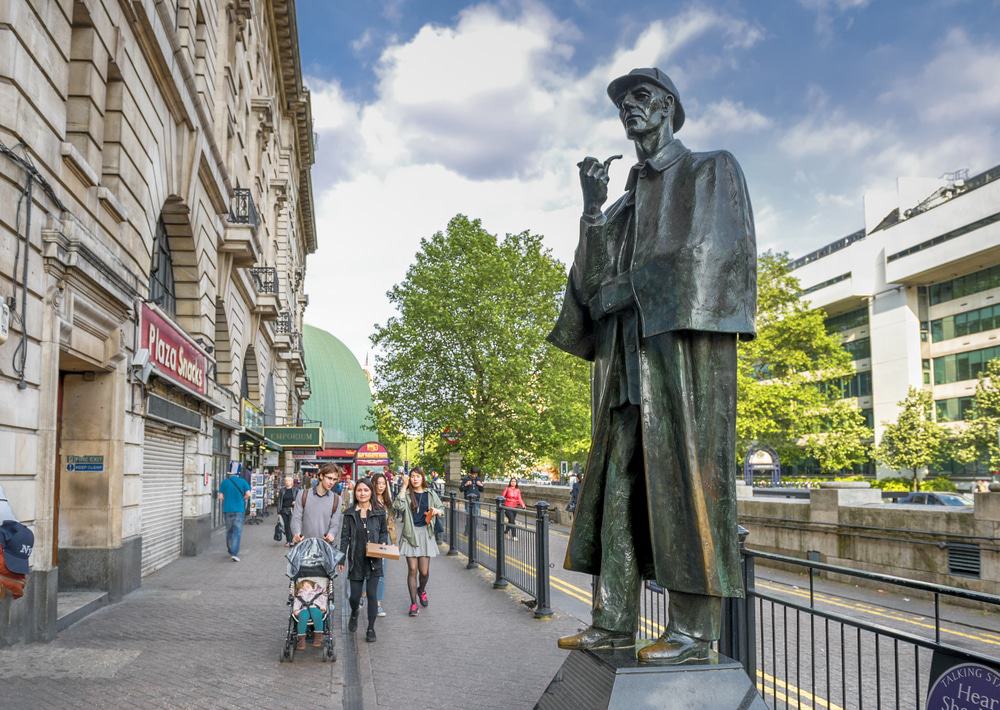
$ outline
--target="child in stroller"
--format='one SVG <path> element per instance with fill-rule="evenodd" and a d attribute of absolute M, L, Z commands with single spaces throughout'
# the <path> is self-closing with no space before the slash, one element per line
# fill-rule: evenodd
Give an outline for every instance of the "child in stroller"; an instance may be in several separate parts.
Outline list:
<path fill-rule="evenodd" d="M 335 607 L 334 602 L 333 580 L 336 575 L 336 566 L 344 556 L 321 538 L 307 538 L 299 543 L 287 554 L 288 568 L 286 573 L 290 580 L 287 604 L 291 607 L 286 638 L 280 660 L 294 661 L 295 652 L 304 650 L 307 636 L 311 636 L 313 648 L 322 648 L 323 661 L 336 661 L 336 656 L 332 631 L 332 613 Z"/>

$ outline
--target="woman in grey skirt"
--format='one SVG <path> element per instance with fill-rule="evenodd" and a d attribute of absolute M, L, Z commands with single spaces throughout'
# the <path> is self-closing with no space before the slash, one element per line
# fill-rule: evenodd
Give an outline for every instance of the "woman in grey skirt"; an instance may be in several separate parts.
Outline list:
<path fill-rule="evenodd" d="M 400 554 L 406 558 L 408 569 L 407 584 L 411 602 L 409 614 L 412 618 L 419 613 L 418 603 L 425 608 L 428 604 L 426 587 L 429 576 L 430 558 L 437 556 L 438 552 L 433 530 L 433 518 L 444 514 L 443 504 L 437 494 L 428 486 L 422 469 L 416 467 L 403 480 L 402 487 L 393 502 L 393 510 L 401 515 L 403 524 L 400 542 Z"/>

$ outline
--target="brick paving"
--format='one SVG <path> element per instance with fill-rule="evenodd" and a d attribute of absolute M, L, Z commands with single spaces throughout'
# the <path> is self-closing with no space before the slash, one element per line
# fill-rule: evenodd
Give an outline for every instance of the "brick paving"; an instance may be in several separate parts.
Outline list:
<path fill-rule="evenodd" d="M 325 664 L 310 647 L 291 664 L 278 662 L 287 622 L 284 546 L 270 540 L 271 525 L 246 526 L 240 564 L 229 561 L 221 534 L 215 534 L 209 551 L 197 557 L 182 558 L 144 580 L 143 587 L 116 604 L 103 608 L 61 633 L 54 642 L 0 649 L 0 705 L 4 708 L 228 708 L 265 707 L 454 709 L 531 708 L 565 657 L 555 646 L 556 636 L 577 630 L 581 622 L 557 612 L 551 620 L 536 621 L 518 591 L 493 591 L 489 572 L 465 569 L 465 558 L 441 556 L 431 561 L 430 606 L 414 619 L 408 618 L 404 562 L 389 562 L 385 605 L 389 615 L 377 621 L 378 643 L 365 643 L 363 619 L 355 639 L 347 638 L 343 616 L 336 614 L 338 662 Z M 343 593 L 337 593 L 338 612 L 345 609 Z"/>
<path fill-rule="evenodd" d="M 416 619 L 407 616 L 409 600 L 405 584 L 406 567 L 403 561 L 389 563 L 385 598 L 386 617 L 377 620 L 378 643 L 365 643 L 362 623 L 357 636 L 358 658 L 366 708 L 406 708 L 410 710 L 512 710 L 532 708 L 567 655 L 556 647 L 557 636 L 577 631 L 582 623 L 558 612 L 549 620 L 535 620 L 532 611 L 519 601 L 526 598 L 511 587 L 506 590 L 492 590 L 493 574 L 481 569 L 465 570 L 466 558 L 440 556 L 431 560 L 431 575 L 428 587 L 429 605 Z"/>

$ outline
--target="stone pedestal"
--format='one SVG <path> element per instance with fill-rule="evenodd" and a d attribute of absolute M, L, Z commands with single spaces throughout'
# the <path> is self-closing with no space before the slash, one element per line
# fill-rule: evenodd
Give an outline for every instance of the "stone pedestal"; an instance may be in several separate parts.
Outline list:
<path fill-rule="evenodd" d="M 536 705 L 536 710 L 580 710 L 584 709 L 638 710 L 767 710 L 763 700 L 740 664 L 726 657 L 714 653 L 709 661 L 687 663 L 680 665 L 647 665 L 637 663 L 633 649 L 616 651 L 572 651 Z"/>

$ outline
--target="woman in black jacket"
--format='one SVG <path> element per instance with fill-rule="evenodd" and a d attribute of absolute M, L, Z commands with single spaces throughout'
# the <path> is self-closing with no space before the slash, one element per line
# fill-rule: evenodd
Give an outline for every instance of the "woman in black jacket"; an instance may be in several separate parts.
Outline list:
<path fill-rule="evenodd" d="M 366 556 L 366 546 L 368 542 L 388 544 L 388 532 L 385 511 L 373 505 L 373 490 L 369 481 L 362 479 L 355 484 L 353 502 L 344 514 L 340 536 L 340 549 L 345 555 L 349 567 L 350 595 L 349 599 L 351 612 L 348 628 L 351 632 L 356 631 L 362 589 L 366 589 L 368 625 L 365 641 L 374 642 L 376 638 L 374 627 L 378 609 L 377 590 L 378 578 L 383 576 L 383 559 Z M 343 572 L 345 564 L 341 564 L 338 569 Z"/>

